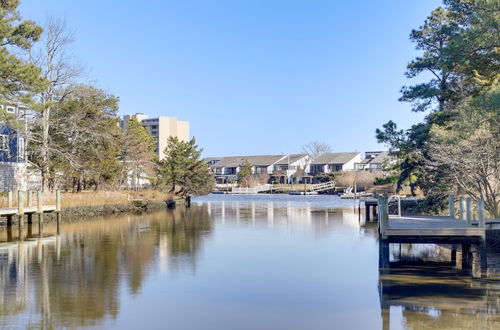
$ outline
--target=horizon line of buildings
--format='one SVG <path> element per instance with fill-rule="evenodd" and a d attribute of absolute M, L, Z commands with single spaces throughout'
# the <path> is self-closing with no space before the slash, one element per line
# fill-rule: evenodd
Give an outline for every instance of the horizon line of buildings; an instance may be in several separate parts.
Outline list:
<path fill-rule="evenodd" d="M 262 155 L 240 156 L 216 157 L 209 157 L 205 158 L 205 162 L 209 165 L 211 171 L 215 176 L 216 182 L 220 184 L 236 182 L 243 163 L 248 161 L 252 166 L 252 175 L 256 176 L 263 175 L 268 175 L 268 182 L 283 183 L 314 183 L 318 175 L 332 173 L 340 171 L 381 171 L 390 159 L 389 151 L 367 151 L 364 158 L 360 152 L 342 152 L 326 153 L 313 160 L 307 153 L 282 155 Z"/>

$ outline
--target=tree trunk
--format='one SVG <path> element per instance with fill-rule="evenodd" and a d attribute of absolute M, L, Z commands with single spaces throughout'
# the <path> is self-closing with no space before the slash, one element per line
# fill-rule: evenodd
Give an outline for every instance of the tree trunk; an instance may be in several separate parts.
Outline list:
<path fill-rule="evenodd" d="M 51 107 L 47 105 L 42 112 L 42 121 L 41 125 L 42 129 L 42 146 L 40 151 L 42 160 L 41 168 L 42 184 L 42 191 L 47 191 L 49 187 L 48 178 L 48 174 L 49 152 L 48 153 L 49 145 L 49 123 Z"/>

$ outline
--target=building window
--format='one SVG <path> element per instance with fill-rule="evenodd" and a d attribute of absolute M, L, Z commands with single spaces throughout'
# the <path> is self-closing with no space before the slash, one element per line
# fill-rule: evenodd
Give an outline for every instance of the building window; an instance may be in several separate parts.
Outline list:
<path fill-rule="evenodd" d="M 26 158 L 25 155 L 25 139 L 23 138 L 19 138 L 19 152 L 18 156 L 23 159 Z"/>
<path fill-rule="evenodd" d="M 8 135 L 0 135 L 0 151 L 8 152 L 9 150 L 9 139 Z"/>
<path fill-rule="evenodd" d="M 255 168 L 255 172 L 256 174 L 267 173 L 267 167 L 265 166 L 258 166 L 256 167 Z"/>
<path fill-rule="evenodd" d="M 324 165 L 311 165 L 311 171 L 312 173 L 316 173 L 323 172 L 324 170 Z"/>

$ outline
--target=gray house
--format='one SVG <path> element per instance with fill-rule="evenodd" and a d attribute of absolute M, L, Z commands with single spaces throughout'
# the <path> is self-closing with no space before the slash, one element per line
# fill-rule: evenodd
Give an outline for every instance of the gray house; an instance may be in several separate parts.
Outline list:
<path fill-rule="evenodd" d="M 206 163 L 210 166 L 210 170 L 215 174 L 216 182 L 219 183 L 232 183 L 238 179 L 238 174 L 241 168 L 241 165 L 246 161 L 252 164 L 252 174 L 256 175 L 263 174 L 267 174 L 271 175 L 273 173 L 274 167 L 278 162 L 286 157 L 285 155 L 260 155 L 256 156 L 241 156 L 219 157 L 215 157 L 205 158 Z"/>
<path fill-rule="evenodd" d="M 361 154 L 358 152 L 339 152 L 335 153 L 326 153 L 311 162 L 310 167 L 310 175 L 316 175 L 322 173 L 331 173 L 339 171 L 350 171 L 355 170 L 355 164 L 361 162 Z"/>

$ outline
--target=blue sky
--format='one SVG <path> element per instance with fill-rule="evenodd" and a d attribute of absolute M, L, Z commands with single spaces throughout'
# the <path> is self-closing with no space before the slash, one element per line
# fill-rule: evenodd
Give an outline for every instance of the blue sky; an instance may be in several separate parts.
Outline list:
<path fill-rule="evenodd" d="M 390 119 L 394 120 L 402 127 L 407 127 L 423 118 L 423 114 L 410 113 L 409 105 L 397 101 L 401 86 L 410 82 L 404 77 L 405 66 L 417 53 L 408 38 L 411 29 L 420 26 L 430 11 L 441 4 L 436 0 L 333 1 L 307 0 L 191 0 L 162 1 L 96 0 L 24 0 L 20 8 L 23 17 L 43 23 L 47 16 L 63 17 L 75 32 L 74 55 L 89 71 L 89 76 L 101 88 L 120 97 L 120 114 L 142 112 L 155 116 L 173 116 L 191 123 L 191 133 L 205 150 L 204 156 L 254 154 L 274 154 L 300 152 L 303 145 L 311 141 L 322 141 L 332 146 L 335 151 L 362 151 L 383 149 L 374 139 L 374 130 Z"/>

